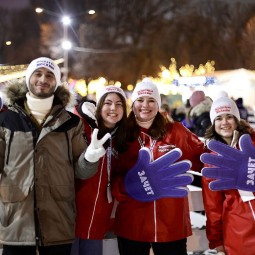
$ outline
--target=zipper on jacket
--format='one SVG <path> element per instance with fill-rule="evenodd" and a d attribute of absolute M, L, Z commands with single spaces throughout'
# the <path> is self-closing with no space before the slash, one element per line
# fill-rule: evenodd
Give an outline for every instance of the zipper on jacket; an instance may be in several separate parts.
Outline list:
<path fill-rule="evenodd" d="M 25 110 L 17 104 L 16 103 L 13 107 L 18 111 L 21 116 L 21 118 L 25 119 L 27 123 L 30 127 L 30 130 L 32 134 L 33 140 L 33 147 L 35 153 L 36 142 L 37 143 L 40 133 L 40 131 L 37 126 L 33 122 L 31 118 Z M 42 245 L 43 245 L 39 222 L 37 209 L 35 181 L 35 164 L 34 167 L 34 189 L 33 193 L 34 199 L 34 215 L 35 233 L 36 251 L 36 255 L 39 255 L 39 252 L 38 247 Z M 10 149 L 11 141 L 13 138 L 13 131 L 11 134 L 10 142 L 8 150 L 8 154 L 7 161 L 8 163 L 9 157 L 9 153 Z M 33 160 L 35 162 L 34 157 Z"/>
<path fill-rule="evenodd" d="M 72 161 L 70 155 L 70 148 L 68 136 L 67 131 L 65 131 L 65 134 L 67 143 L 68 153 L 68 157 L 70 165 L 72 164 Z"/>
<path fill-rule="evenodd" d="M 38 246 L 40 246 L 43 244 L 42 240 L 42 236 L 41 236 L 39 220 L 38 215 L 37 207 L 36 192 L 36 182 L 35 177 L 36 179 L 35 170 L 35 165 L 33 166 L 34 170 L 34 193 L 33 191 L 34 199 L 34 216 L 35 232 L 36 250 L 36 254 L 38 251 Z M 32 130 L 33 140 L 34 152 L 36 152 L 36 144 L 40 133 L 38 129 L 33 127 L 30 129 Z M 33 162 L 35 162 L 35 156 L 33 156 Z"/>
<path fill-rule="evenodd" d="M 9 161 L 10 152 L 11 144 L 13 139 L 14 133 L 14 131 L 11 131 L 9 144 L 8 149 L 7 157 L 6 161 L 6 165 L 8 165 Z"/>

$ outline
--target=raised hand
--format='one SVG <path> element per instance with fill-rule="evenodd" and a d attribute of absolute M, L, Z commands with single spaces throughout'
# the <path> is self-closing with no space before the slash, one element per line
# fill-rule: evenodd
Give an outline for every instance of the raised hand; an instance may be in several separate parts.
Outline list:
<path fill-rule="evenodd" d="M 81 106 L 81 110 L 83 114 L 82 116 L 93 128 L 97 128 L 98 127 L 98 123 L 96 117 L 95 118 L 96 112 L 96 103 L 93 101 L 92 101 L 86 100 L 88 101 L 84 101 Z"/>
<path fill-rule="evenodd" d="M 104 149 L 103 145 L 111 136 L 108 132 L 103 138 L 99 140 L 97 139 L 98 129 L 94 129 L 92 134 L 91 141 L 90 145 L 88 146 L 84 156 L 86 160 L 93 163 L 98 161 L 106 152 L 105 147 Z"/>
<path fill-rule="evenodd" d="M 177 148 L 167 153 L 161 157 L 152 162 L 151 161 L 152 157 L 149 149 L 145 147 L 140 149 L 139 154 L 138 160 L 135 165 L 128 172 L 125 178 L 125 187 L 128 194 L 133 198 L 137 200 L 145 202 L 159 199 L 165 197 L 177 198 L 184 197 L 188 195 L 188 190 L 185 186 L 189 184 L 193 181 L 193 176 L 185 172 L 191 168 L 191 162 L 187 160 L 176 162 L 181 156 L 182 154 L 181 150 Z"/>
<path fill-rule="evenodd" d="M 217 155 L 209 153 L 205 153 L 201 155 L 201 161 L 207 164 L 214 165 L 211 167 L 207 167 L 203 168 L 202 173 L 203 176 L 216 179 L 209 184 L 209 188 L 212 190 L 219 190 L 238 189 L 248 191 L 255 191 L 255 148 L 252 142 L 250 135 L 246 134 L 240 137 L 239 144 L 240 150 L 231 147 L 223 143 L 212 140 L 208 143 L 208 148 L 217 153 Z"/>

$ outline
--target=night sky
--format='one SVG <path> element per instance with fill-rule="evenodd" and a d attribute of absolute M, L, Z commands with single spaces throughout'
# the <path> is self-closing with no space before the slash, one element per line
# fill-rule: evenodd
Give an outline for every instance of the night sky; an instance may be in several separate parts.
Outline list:
<path fill-rule="evenodd" d="M 0 3 L 0 7 L 9 8 L 23 8 L 29 5 L 29 0 L 17 0 L 19 1 L 15 0 L 1 0 Z"/>

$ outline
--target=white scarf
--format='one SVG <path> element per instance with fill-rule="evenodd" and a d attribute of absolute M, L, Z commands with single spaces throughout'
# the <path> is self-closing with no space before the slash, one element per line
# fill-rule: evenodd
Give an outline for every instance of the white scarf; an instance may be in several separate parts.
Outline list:
<path fill-rule="evenodd" d="M 43 121 L 46 115 L 47 115 L 51 108 L 53 103 L 54 95 L 53 95 L 50 97 L 42 99 L 35 98 L 30 96 L 28 92 L 26 95 L 28 108 L 29 108 L 32 114 L 39 124 L 41 124 Z"/>

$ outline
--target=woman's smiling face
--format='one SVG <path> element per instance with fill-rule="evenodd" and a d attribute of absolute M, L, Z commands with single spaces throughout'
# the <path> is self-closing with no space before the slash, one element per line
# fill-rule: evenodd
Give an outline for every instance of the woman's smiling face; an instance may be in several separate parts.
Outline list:
<path fill-rule="evenodd" d="M 234 130 L 236 130 L 237 126 L 237 124 L 236 120 L 234 116 L 230 114 L 224 114 L 217 116 L 215 119 L 215 129 L 216 133 L 220 135 L 228 144 L 230 144 L 233 136 Z"/>
<path fill-rule="evenodd" d="M 140 97 L 134 102 L 133 106 L 133 110 L 136 117 L 138 121 L 144 122 L 148 121 L 152 119 L 156 116 L 159 109 L 157 101 L 153 98 L 148 96 L 142 96 L 144 97 Z"/>
<path fill-rule="evenodd" d="M 103 104 L 101 111 L 101 115 L 105 126 L 108 128 L 114 128 L 117 122 L 118 122 L 122 119 L 124 112 L 124 108 L 122 101 L 120 97 L 117 93 L 108 93 L 106 97 Z"/>

